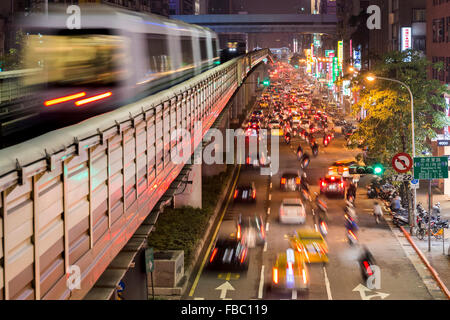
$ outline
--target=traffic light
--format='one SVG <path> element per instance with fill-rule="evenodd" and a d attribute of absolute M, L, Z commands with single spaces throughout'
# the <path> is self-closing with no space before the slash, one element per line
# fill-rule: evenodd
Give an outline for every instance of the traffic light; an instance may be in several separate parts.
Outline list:
<path fill-rule="evenodd" d="M 383 174 L 384 170 L 384 168 L 382 164 L 381 164 L 378 163 L 373 165 L 373 171 L 375 175 L 379 175 L 379 176 Z"/>
<path fill-rule="evenodd" d="M 374 174 L 380 176 L 384 173 L 384 168 L 382 164 L 378 163 L 370 166 L 362 166 L 354 165 L 349 167 L 349 174 L 358 174 L 362 175 L 367 174 Z"/>
<path fill-rule="evenodd" d="M 297 65 L 295 65 L 295 68 L 298 69 L 300 67 Z"/>
<path fill-rule="evenodd" d="M 269 86 L 270 84 L 270 79 L 269 78 L 265 78 L 263 81 L 263 85 L 265 86 Z"/>

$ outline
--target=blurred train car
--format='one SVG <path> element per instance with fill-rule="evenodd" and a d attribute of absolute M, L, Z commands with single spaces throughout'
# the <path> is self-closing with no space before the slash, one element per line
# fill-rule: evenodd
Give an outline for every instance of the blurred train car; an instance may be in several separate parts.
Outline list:
<path fill-rule="evenodd" d="M 220 55 L 220 59 L 221 63 L 223 63 L 234 58 L 242 55 L 247 53 L 246 48 L 246 42 L 240 41 L 231 41 L 227 43 L 227 47 L 221 51 Z"/>
<path fill-rule="evenodd" d="M 70 15 L 66 13 L 66 7 L 56 6 L 50 8 L 48 16 L 29 16 L 20 23 L 27 34 L 23 46 L 23 56 L 24 68 L 39 68 L 40 71 L 26 78 L 24 84 L 38 92 L 36 99 L 44 113 L 70 113 L 88 111 L 105 111 L 132 102 L 181 82 L 219 64 L 219 44 L 217 35 L 210 29 L 154 15 L 150 15 L 104 6 L 81 6 L 81 29 L 69 29 L 66 24 Z"/>

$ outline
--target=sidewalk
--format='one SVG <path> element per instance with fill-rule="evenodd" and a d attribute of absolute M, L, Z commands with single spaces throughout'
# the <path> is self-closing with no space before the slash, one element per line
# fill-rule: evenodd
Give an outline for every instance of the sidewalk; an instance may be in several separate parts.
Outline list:
<path fill-rule="evenodd" d="M 432 235 L 431 240 L 431 250 L 428 252 L 428 236 L 426 236 L 424 240 L 420 240 L 415 236 L 410 237 L 414 243 L 426 258 L 432 267 L 438 274 L 440 278 L 447 288 L 450 288 L 450 229 L 444 229 L 444 244 L 442 239 L 435 239 Z M 436 188 L 432 188 L 432 203 L 434 204 L 440 201 L 441 209 L 441 215 L 442 219 L 450 219 L 450 197 L 443 194 Z M 417 203 L 421 203 L 428 212 L 428 188 L 425 183 L 417 190 Z M 409 231 L 406 227 L 405 229 Z"/>
<path fill-rule="evenodd" d="M 441 217 L 443 220 L 448 219 L 450 220 L 450 196 L 444 195 L 437 187 L 432 187 L 432 201 L 433 205 L 439 202 L 441 207 Z M 424 209 L 428 211 L 428 185 L 425 181 L 421 181 L 419 189 L 417 189 L 417 198 L 416 203 L 420 203 L 423 205 Z M 450 228 L 448 232 L 450 233 Z"/>

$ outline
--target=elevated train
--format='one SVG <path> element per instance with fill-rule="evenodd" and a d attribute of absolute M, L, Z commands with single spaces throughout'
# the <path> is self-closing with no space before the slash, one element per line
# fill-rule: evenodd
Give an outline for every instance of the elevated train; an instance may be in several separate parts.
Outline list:
<path fill-rule="evenodd" d="M 88 6 L 81 6 L 80 29 L 70 29 L 66 26 L 69 16 L 65 6 L 55 6 L 50 8 L 48 16 L 27 17 L 20 23 L 27 34 L 23 46 L 23 54 L 24 68 L 31 69 L 37 68 L 39 71 L 25 78 L 24 84 L 34 89 L 41 112 L 59 113 L 70 113 L 95 110 L 103 112 L 137 100 L 185 80 L 219 64 L 219 43 L 217 35 L 210 29 L 150 14 L 145 14 L 104 6 Z"/>

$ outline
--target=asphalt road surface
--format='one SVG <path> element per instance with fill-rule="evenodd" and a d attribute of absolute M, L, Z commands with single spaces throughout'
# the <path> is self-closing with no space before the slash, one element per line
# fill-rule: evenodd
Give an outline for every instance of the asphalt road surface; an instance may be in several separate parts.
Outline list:
<path fill-rule="evenodd" d="M 233 235 L 236 229 L 234 219 L 237 214 L 250 215 L 257 214 L 265 218 L 267 245 L 250 249 L 250 264 L 247 272 L 211 272 L 202 268 L 194 275 L 197 281 L 189 287 L 183 299 L 209 300 L 213 299 L 242 300 L 256 299 L 271 300 L 289 299 L 306 300 L 350 300 L 433 299 L 422 279 L 384 219 L 377 226 L 372 215 L 373 200 L 367 199 L 363 182 L 368 179 L 361 179 L 357 193 L 356 202 L 359 230 L 359 245 L 350 246 L 347 240 L 344 225 L 344 211 L 345 199 L 327 198 L 329 220 L 326 240 L 329 248 L 329 260 L 327 264 L 318 263 L 309 265 L 310 287 L 308 292 L 295 291 L 277 292 L 266 289 L 272 280 L 272 269 L 277 253 L 284 251 L 289 247 L 286 235 L 302 226 L 280 224 L 278 215 L 281 199 L 299 197 L 299 192 L 286 192 L 280 190 L 280 179 L 283 171 L 300 168 L 295 152 L 299 144 L 311 155 L 311 150 L 301 138 L 295 137 L 289 146 L 280 139 L 280 170 L 271 176 L 261 175 L 259 170 L 242 167 L 237 185 L 254 181 L 257 189 L 257 201 L 253 204 L 235 204 L 231 202 L 220 225 L 219 236 Z M 337 134 L 328 147 L 323 147 L 319 138 L 319 156 L 311 159 L 310 166 L 306 170 L 313 194 L 319 191 L 318 182 L 327 172 L 328 166 L 334 161 L 355 156 L 359 151 L 346 149 L 344 137 Z M 372 253 L 380 270 L 381 279 L 379 288 L 369 289 L 362 277 L 357 260 L 361 252 L 361 245 L 366 245 Z M 305 225 L 315 229 L 315 219 L 309 204 L 307 204 L 307 217 Z M 210 252 L 204 252 L 209 256 Z"/>

